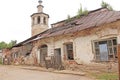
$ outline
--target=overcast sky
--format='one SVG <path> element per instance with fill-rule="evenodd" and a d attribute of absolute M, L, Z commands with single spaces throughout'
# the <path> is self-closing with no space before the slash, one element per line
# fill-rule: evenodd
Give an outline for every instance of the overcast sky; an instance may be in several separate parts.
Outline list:
<path fill-rule="evenodd" d="M 38 0 L 1 0 L 0 3 L 0 43 L 1 41 L 10 42 L 12 40 L 18 40 L 16 41 L 20 42 L 30 37 L 31 37 L 31 20 L 30 15 L 37 12 L 37 8 L 36 7 L 38 4 Z M 67 15 L 73 16 L 77 14 L 78 9 L 80 6 L 81 3 L 83 7 L 83 8 L 87 8 L 89 10 L 93 10 L 101 7 L 100 5 L 102 1 L 102 0 L 47 0 L 43 0 L 44 12 L 45 13 L 49 14 L 50 18 L 49 19 L 49 25 L 56 22 L 63 20 L 67 18 Z M 120 9 L 120 1 L 118 0 L 103 0 L 104 1 L 110 4 L 113 8 L 114 9 L 119 11 Z"/>

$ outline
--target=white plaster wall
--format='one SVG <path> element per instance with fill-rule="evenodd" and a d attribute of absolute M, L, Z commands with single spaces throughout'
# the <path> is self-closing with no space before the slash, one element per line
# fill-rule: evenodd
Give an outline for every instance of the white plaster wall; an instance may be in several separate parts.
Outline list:
<path fill-rule="evenodd" d="M 117 36 L 118 33 L 116 29 L 110 29 L 106 28 L 108 29 L 104 29 L 100 31 L 99 31 L 95 34 L 96 33 L 92 34 L 91 34 L 87 36 L 80 36 L 76 38 L 64 37 L 58 40 L 54 41 L 54 39 L 52 38 L 47 39 L 49 38 L 47 38 L 45 42 L 44 40 L 39 43 L 46 44 L 47 44 L 48 48 L 48 56 L 50 56 L 54 54 L 54 49 L 59 48 L 61 48 L 61 53 L 62 61 L 64 61 L 64 60 L 63 58 L 65 53 L 64 52 L 64 45 L 62 44 L 69 42 L 73 42 L 73 47 L 74 57 L 75 61 L 79 64 L 88 64 L 92 62 L 92 60 L 94 60 L 93 46 L 92 42 L 95 40 L 101 40 L 110 38 L 114 37 L 118 37 Z"/>
<path fill-rule="evenodd" d="M 75 44 L 77 44 L 73 46 L 76 47 L 75 52 L 76 50 L 76 54 L 75 59 L 78 64 L 87 64 L 91 63 L 94 59 L 94 53 L 95 55 L 94 50 L 93 42 L 96 40 L 102 40 L 114 37 L 117 37 L 117 29 L 110 29 L 106 28 L 108 29 L 104 29 L 96 34 L 92 34 L 87 36 L 79 37 L 77 37 L 74 41 Z"/>
<path fill-rule="evenodd" d="M 89 36 L 76 38 L 74 42 L 76 45 L 73 45 L 77 48 L 75 49 L 76 51 L 75 61 L 79 64 L 83 64 L 86 63 L 87 64 L 91 62 L 92 59 L 93 61 L 94 53 L 93 55 L 92 44 L 92 40 L 96 39 L 97 37 L 98 36 L 91 35 Z"/>
<path fill-rule="evenodd" d="M 47 43 L 48 49 L 48 56 L 50 56 L 54 54 L 54 46 L 52 42 L 48 44 Z"/>

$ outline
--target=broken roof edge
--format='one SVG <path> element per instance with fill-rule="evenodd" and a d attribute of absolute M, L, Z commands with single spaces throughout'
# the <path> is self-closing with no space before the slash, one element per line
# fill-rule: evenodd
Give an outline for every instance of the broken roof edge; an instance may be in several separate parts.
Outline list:
<path fill-rule="evenodd" d="M 34 39 L 35 38 L 39 37 L 39 35 L 41 35 L 42 34 L 49 30 L 48 28 L 46 31 L 39 33 L 25 40 L 20 42 L 12 47 L 18 47 L 23 45 L 23 43 L 28 43 L 31 42 L 30 40 Z M 51 29 L 51 28 L 50 28 Z"/>

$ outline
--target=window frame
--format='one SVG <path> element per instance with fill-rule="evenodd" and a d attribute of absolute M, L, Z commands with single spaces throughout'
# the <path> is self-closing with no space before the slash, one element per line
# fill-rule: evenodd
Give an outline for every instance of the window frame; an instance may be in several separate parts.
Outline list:
<path fill-rule="evenodd" d="M 117 58 L 117 37 L 113 37 L 113 38 L 104 39 L 100 40 L 97 40 L 93 41 L 93 50 L 95 55 L 94 59 L 95 57 L 95 61 L 101 61 L 100 58 L 99 46 L 99 42 L 106 41 L 107 41 L 108 55 L 108 61 L 112 61 L 110 60 L 115 61 Z M 113 43 L 113 40 L 116 40 L 116 44 Z M 112 53 L 110 53 L 110 48 L 112 48 Z M 109 41 L 111 41 L 111 46 L 109 45 Z M 96 50 L 98 50 L 98 54 L 96 54 Z M 116 54 L 114 49 L 114 48 L 116 48 Z M 98 45 L 95 45 L 96 44 Z M 112 56 L 113 56 L 113 57 L 112 58 Z"/>
<path fill-rule="evenodd" d="M 64 47 L 65 51 L 64 50 L 66 57 L 66 59 L 69 60 L 74 60 L 74 53 L 73 46 L 73 42 L 68 42 L 70 43 L 64 43 Z M 71 58 L 70 53 L 67 52 L 72 52 L 71 56 L 72 54 L 72 56 Z M 70 50 L 70 45 L 72 45 L 72 48 Z M 69 44 L 69 48 L 68 50 L 68 46 Z"/>

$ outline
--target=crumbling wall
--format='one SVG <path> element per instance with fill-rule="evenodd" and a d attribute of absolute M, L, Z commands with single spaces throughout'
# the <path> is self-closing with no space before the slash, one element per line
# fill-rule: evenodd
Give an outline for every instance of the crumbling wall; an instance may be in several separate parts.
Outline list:
<path fill-rule="evenodd" d="M 17 64 L 15 65 L 23 64 L 27 64 L 25 63 L 29 58 L 33 47 L 32 44 L 26 44 L 26 45 L 12 48 L 11 53 L 11 60 L 12 64 Z"/>

